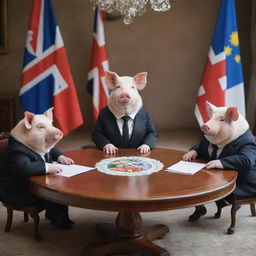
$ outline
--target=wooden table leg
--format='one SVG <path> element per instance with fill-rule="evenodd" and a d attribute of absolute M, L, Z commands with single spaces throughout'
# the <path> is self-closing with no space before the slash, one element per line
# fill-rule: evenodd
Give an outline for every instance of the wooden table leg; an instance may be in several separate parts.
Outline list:
<path fill-rule="evenodd" d="M 100 233 L 108 238 L 105 242 L 100 242 L 89 246 L 85 249 L 84 256 L 108 256 L 112 254 L 123 253 L 138 253 L 142 256 L 170 256 L 169 252 L 163 248 L 154 244 L 151 240 L 158 238 L 162 238 L 165 234 L 169 232 L 169 228 L 167 226 L 159 224 L 151 226 L 147 228 L 142 228 L 142 220 L 141 215 L 137 212 L 119 212 L 116 221 L 116 225 L 107 224 L 105 223 L 97 225 L 97 229 Z"/>

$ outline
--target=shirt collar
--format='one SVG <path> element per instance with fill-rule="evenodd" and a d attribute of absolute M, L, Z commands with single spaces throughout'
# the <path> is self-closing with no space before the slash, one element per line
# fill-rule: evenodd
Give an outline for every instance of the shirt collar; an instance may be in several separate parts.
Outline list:
<path fill-rule="evenodd" d="M 134 120 L 136 115 L 138 112 L 138 111 L 135 112 L 128 115 L 127 116 L 128 116 L 132 119 Z M 114 114 L 114 115 L 116 118 L 117 119 L 122 119 L 123 116 L 125 116 L 127 115 L 118 116 Z"/>
<path fill-rule="evenodd" d="M 224 148 L 224 145 L 223 147 L 219 147 L 218 145 L 211 143 L 210 144 L 213 149 L 213 145 L 216 145 L 218 147 L 218 151 L 219 150 Z"/>

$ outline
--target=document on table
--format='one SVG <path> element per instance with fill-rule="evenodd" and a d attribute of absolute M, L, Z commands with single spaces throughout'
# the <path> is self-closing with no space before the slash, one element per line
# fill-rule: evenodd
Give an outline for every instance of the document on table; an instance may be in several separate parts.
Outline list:
<path fill-rule="evenodd" d="M 79 165 L 74 164 L 70 165 L 59 164 L 59 163 L 54 162 L 54 164 L 58 165 L 62 170 L 62 172 L 58 173 L 55 174 L 58 175 L 67 177 L 71 177 L 82 173 L 87 172 L 91 170 L 95 169 L 95 167 L 90 167 Z"/>
<path fill-rule="evenodd" d="M 179 161 L 179 162 L 167 168 L 167 171 L 171 172 L 175 172 L 179 173 L 192 175 L 194 174 L 206 166 L 206 164 L 199 163 L 186 161 Z"/>

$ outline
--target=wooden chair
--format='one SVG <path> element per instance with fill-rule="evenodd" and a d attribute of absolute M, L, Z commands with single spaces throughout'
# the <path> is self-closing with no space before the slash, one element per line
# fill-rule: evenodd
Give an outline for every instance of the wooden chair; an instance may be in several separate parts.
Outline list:
<path fill-rule="evenodd" d="M 2 201 L 4 207 L 6 207 L 7 211 L 7 220 L 5 228 L 5 232 L 10 232 L 12 223 L 13 215 L 13 211 L 23 211 L 24 213 L 24 221 L 28 223 L 29 217 L 29 215 L 33 218 L 34 222 L 33 231 L 34 235 L 34 239 L 37 241 L 41 241 L 41 237 L 38 231 L 39 219 L 40 219 L 38 213 L 43 210 L 43 209 L 38 206 L 37 204 L 29 205 L 18 206 L 10 204 L 6 202 L 6 197 L 5 194 L 7 193 L 0 188 L 0 201 Z M 0 153 L 4 151 L 4 150 L 8 144 L 8 139 L 5 138 L 0 140 Z"/>
<path fill-rule="evenodd" d="M 12 223 L 13 215 L 13 211 L 23 211 L 24 213 L 24 221 L 27 222 L 28 222 L 29 218 L 29 214 L 34 221 L 33 229 L 34 237 L 34 238 L 36 241 L 40 241 L 42 239 L 41 236 L 38 231 L 39 222 L 40 218 L 38 213 L 42 211 L 43 209 L 41 208 L 36 204 L 24 206 L 21 206 L 11 205 L 3 202 L 3 207 L 4 205 L 7 209 L 7 220 L 5 228 L 5 232 L 10 232 Z"/>
<path fill-rule="evenodd" d="M 239 210 L 241 206 L 241 205 L 250 204 L 250 207 L 252 216 L 256 216 L 256 212 L 255 208 L 256 198 L 248 198 L 250 199 L 245 199 L 237 200 L 232 204 L 231 211 L 231 224 L 229 228 L 227 230 L 227 234 L 233 234 L 235 233 L 236 215 L 237 210 Z"/>
<path fill-rule="evenodd" d="M 253 198 L 252 198 L 236 200 L 231 204 L 231 222 L 230 226 L 227 230 L 227 234 L 233 234 L 235 233 L 236 215 L 237 211 L 240 209 L 241 205 L 250 205 L 250 208 L 252 216 L 256 216 L 255 204 L 256 202 L 256 197 L 255 197 Z M 219 218 L 221 215 L 221 211 L 222 207 L 219 207 L 217 206 L 218 209 L 215 215 L 215 218 Z M 254 139 L 256 143 L 256 136 L 254 136 Z"/>
<path fill-rule="evenodd" d="M 256 216 L 255 204 L 256 202 L 256 197 L 252 197 L 252 198 L 241 199 L 237 200 L 232 199 L 232 204 L 230 201 L 231 209 L 231 222 L 230 226 L 227 230 L 227 234 L 233 234 L 235 233 L 236 215 L 237 211 L 240 209 L 241 205 L 248 205 L 249 203 L 250 207 L 252 216 Z M 216 202 L 217 207 L 217 211 L 215 214 L 215 218 L 220 218 L 222 210 L 223 207 L 228 205 L 220 203 L 218 203 Z"/>

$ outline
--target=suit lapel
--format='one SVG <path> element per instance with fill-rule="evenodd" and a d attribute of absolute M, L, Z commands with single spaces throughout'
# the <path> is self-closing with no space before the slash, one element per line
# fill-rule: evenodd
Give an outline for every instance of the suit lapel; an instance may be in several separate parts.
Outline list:
<path fill-rule="evenodd" d="M 204 136 L 203 143 L 202 149 L 203 149 L 201 153 L 203 157 L 203 158 L 211 160 L 211 155 L 210 157 L 209 150 L 210 143 Z"/>
<path fill-rule="evenodd" d="M 136 146 L 137 136 L 135 135 L 140 135 L 141 127 L 143 127 L 143 123 L 145 122 L 142 114 L 142 109 L 140 109 L 138 113 L 136 115 L 134 121 L 134 125 L 133 129 L 129 143 L 130 145 L 134 145 L 135 144 Z"/>
<path fill-rule="evenodd" d="M 34 155 L 32 156 L 38 161 L 40 161 L 45 162 L 41 155 L 38 153 L 29 148 L 26 149 L 28 150 L 30 155 Z"/>
<path fill-rule="evenodd" d="M 112 135 L 115 141 L 114 145 L 119 145 L 119 148 L 122 144 L 122 137 L 120 131 L 118 127 L 116 118 L 112 112 L 108 109 L 108 117 L 109 121 L 108 124 Z"/>
<path fill-rule="evenodd" d="M 225 146 L 224 147 L 220 155 L 220 157 L 225 157 L 223 156 L 229 155 L 233 152 L 237 152 L 237 149 L 239 144 L 243 144 L 246 141 L 250 141 L 249 134 L 251 133 L 248 131 L 230 143 Z"/>
<path fill-rule="evenodd" d="M 39 154 L 33 150 L 17 140 L 15 138 L 11 137 L 10 138 L 12 145 L 12 147 L 16 148 L 20 150 L 29 155 L 31 155 L 38 161 L 44 161 L 40 154 Z"/>

